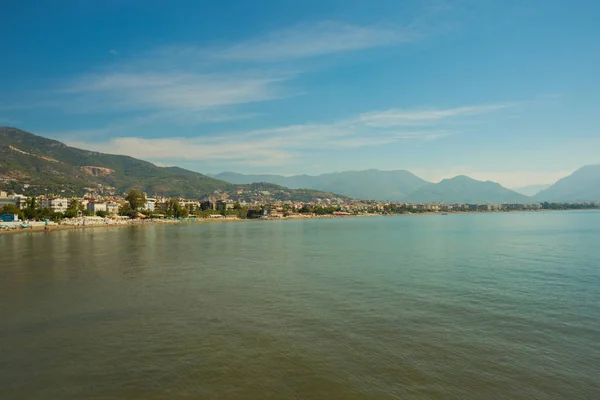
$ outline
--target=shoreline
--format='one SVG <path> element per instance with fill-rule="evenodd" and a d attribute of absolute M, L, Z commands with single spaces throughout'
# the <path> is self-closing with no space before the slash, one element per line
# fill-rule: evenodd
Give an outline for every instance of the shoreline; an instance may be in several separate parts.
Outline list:
<path fill-rule="evenodd" d="M 122 222 L 106 223 L 99 223 L 100 221 L 92 221 L 88 224 L 79 223 L 67 224 L 38 225 L 25 228 L 20 228 L 4 230 L 0 230 L 0 235 L 7 234 L 32 233 L 50 233 L 54 231 L 72 230 L 96 228 L 114 228 L 119 227 L 144 226 L 162 224 L 205 223 L 250 222 L 248 221 L 286 221 L 320 219 L 338 219 L 362 217 L 405 217 L 431 215 L 457 215 L 480 214 L 495 214 L 512 213 L 531 212 L 535 213 L 544 212 L 567 211 L 581 211 L 579 210 L 552 210 L 517 210 L 495 211 L 459 211 L 437 212 L 404 213 L 386 214 L 362 214 L 340 215 L 322 215 L 279 217 L 255 218 L 251 219 L 233 218 L 200 218 L 193 220 L 167 220 L 163 219 L 153 220 L 126 220 Z"/>

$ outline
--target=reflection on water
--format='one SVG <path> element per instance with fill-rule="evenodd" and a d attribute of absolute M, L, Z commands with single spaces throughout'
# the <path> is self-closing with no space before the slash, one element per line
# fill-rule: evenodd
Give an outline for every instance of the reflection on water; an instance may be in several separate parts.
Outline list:
<path fill-rule="evenodd" d="M 93 398 L 341 398 L 464 399 L 500 398 L 575 399 L 600 398 L 600 315 L 599 266 L 600 212 L 565 212 L 432 216 L 293 221 L 201 224 L 107 228 L 0 236 L 0 399 Z"/>

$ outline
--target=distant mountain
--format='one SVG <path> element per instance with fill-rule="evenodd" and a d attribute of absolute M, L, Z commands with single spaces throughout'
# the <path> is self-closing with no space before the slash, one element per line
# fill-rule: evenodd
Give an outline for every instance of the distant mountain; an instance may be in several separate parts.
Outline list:
<path fill-rule="evenodd" d="M 218 174 L 208 174 L 208 176 L 235 184 L 249 184 L 262 182 L 285 186 L 285 182 L 288 177 L 280 175 L 268 174 L 244 174 L 232 172 L 223 172 Z"/>
<path fill-rule="evenodd" d="M 526 204 L 534 202 L 528 197 L 506 188 L 497 183 L 489 181 L 478 181 L 466 176 L 458 176 L 453 178 L 443 180 L 437 184 L 430 183 L 418 189 L 405 198 L 407 202 L 422 203 L 444 203 L 449 204 L 458 203 L 481 204 L 493 204 L 516 203 Z"/>
<path fill-rule="evenodd" d="M 540 192 L 541 191 L 551 186 L 551 184 L 540 184 L 536 185 L 530 185 L 511 189 L 513 190 L 524 195 L 529 196 L 534 196 Z"/>
<path fill-rule="evenodd" d="M 566 177 L 561 179 L 548 188 L 538 193 L 535 198 L 540 201 L 600 201 L 600 165 L 593 165 L 585 166 Z"/>
<path fill-rule="evenodd" d="M 305 188 L 336 193 L 358 199 L 387 200 L 402 200 L 410 193 L 428 183 L 428 182 L 405 170 L 385 171 L 372 169 L 360 171 L 349 171 L 312 176 L 308 175 L 283 176 L 279 175 L 247 175 L 230 172 L 213 175 L 215 178 L 237 184 L 245 184 L 255 182 L 267 182 L 285 186 L 291 188 Z"/>

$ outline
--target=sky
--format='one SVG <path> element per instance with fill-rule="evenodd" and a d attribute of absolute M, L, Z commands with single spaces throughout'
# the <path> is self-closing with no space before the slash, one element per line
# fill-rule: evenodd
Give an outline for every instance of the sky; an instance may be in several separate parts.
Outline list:
<path fill-rule="evenodd" d="M 13 126 L 81 148 L 133 156 L 162 165 L 176 165 L 206 174 L 232 170 L 239 173 L 314 174 L 375 168 L 385 170 L 406 169 L 432 182 L 462 174 L 481 180 L 492 180 L 510 188 L 553 182 L 584 165 L 600 163 L 600 2 L 581 0 L 442 0 L 420 1 L 385 0 L 161 1 L 156 0 L 48 1 L 1 2 L 0 45 L 0 125 Z"/>

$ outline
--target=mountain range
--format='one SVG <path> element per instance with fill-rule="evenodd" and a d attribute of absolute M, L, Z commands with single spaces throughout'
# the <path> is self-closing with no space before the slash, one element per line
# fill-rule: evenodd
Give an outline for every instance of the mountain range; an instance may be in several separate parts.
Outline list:
<path fill-rule="evenodd" d="M 428 182 L 406 170 L 382 171 L 373 169 L 361 171 L 349 171 L 312 176 L 306 175 L 283 176 L 279 175 L 249 175 L 232 172 L 225 172 L 211 176 L 218 179 L 234 183 L 269 182 L 290 187 L 302 187 L 329 191 L 360 199 L 370 199 L 382 201 L 402 201 L 420 203 L 493 203 L 497 204 L 512 203 L 520 203 L 524 204 L 548 201 L 600 201 L 600 165 L 591 165 L 582 168 L 552 185 L 533 185 L 512 190 L 490 181 L 479 181 L 466 176 L 459 176 L 436 183 Z"/>
<path fill-rule="evenodd" d="M 149 194 L 171 197 L 200 198 L 212 194 L 217 190 L 223 193 L 236 194 L 240 191 L 268 191 L 274 200 L 290 200 L 309 201 L 319 198 L 339 197 L 338 195 L 312 190 L 295 190 L 272 184 L 236 185 L 178 167 L 159 167 L 151 163 L 127 156 L 106 154 L 70 147 L 62 143 L 11 127 L 0 127 L 0 188 L 19 190 L 26 183 L 30 194 L 52 193 L 67 196 L 82 195 L 91 189 L 102 194 L 121 194 L 133 188 L 141 190 Z"/>
<path fill-rule="evenodd" d="M 315 176 L 305 175 L 298 175 L 286 177 L 279 175 L 246 175 L 230 172 L 226 172 L 212 176 L 218 179 L 236 183 L 245 183 L 261 181 L 271 182 L 290 187 L 304 187 L 322 190 L 328 190 L 358 199 L 371 199 L 383 201 L 403 201 L 421 203 L 533 203 L 533 199 L 511 190 L 493 182 L 484 182 L 475 180 L 466 176 L 460 176 L 437 183 L 428 182 L 406 170 L 382 171 L 372 169 L 361 171 L 349 171 Z"/>
<path fill-rule="evenodd" d="M 63 193 L 67 195 L 80 195 L 91 188 L 101 191 L 112 188 L 115 193 L 122 193 L 132 188 L 140 189 L 150 194 L 174 197 L 200 198 L 217 191 L 233 193 L 242 189 L 260 190 L 260 183 L 283 199 L 313 199 L 340 195 L 364 200 L 401 201 L 420 203 L 530 203 L 548 201 L 600 201 L 600 165 L 585 166 L 531 197 L 506 188 L 497 183 L 478 181 L 466 176 L 459 176 L 436 183 L 428 182 L 406 170 L 384 171 L 377 170 L 349 171 L 312 176 L 308 175 L 283 176 L 279 175 L 247 175 L 231 172 L 226 172 L 209 176 L 177 167 L 159 167 L 151 163 L 127 156 L 106 154 L 70 147 L 58 141 L 49 139 L 11 127 L 0 127 L 0 187 L 11 189 L 10 185 L 29 184 L 41 193 Z"/>
<path fill-rule="evenodd" d="M 464 203 L 485 204 L 494 203 L 498 204 L 513 203 L 523 204 L 534 203 L 532 198 L 521 194 L 506 188 L 497 183 L 489 181 L 484 182 L 476 180 L 466 176 L 457 176 L 450 179 L 445 179 L 438 183 L 429 183 L 422 186 L 407 196 L 404 201 L 415 203 Z"/>
<path fill-rule="evenodd" d="M 268 182 L 292 188 L 305 188 L 330 191 L 357 199 L 390 200 L 402 200 L 408 195 L 428 182 L 406 170 L 382 171 L 371 169 L 372 170 L 336 172 L 316 176 L 306 175 L 285 176 L 277 175 L 247 175 L 230 172 L 226 172 L 211 176 L 217 179 L 239 184 L 257 182 Z"/>

